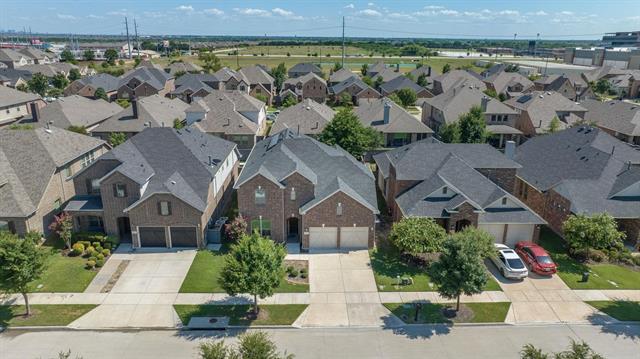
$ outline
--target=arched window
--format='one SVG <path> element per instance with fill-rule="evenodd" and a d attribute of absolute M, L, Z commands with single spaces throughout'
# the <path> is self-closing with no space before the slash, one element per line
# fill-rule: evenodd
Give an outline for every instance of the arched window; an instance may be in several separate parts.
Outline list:
<path fill-rule="evenodd" d="M 266 204 L 266 194 L 263 188 L 260 187 L 262 186 L 258 186 L 258 187 L 255 191 L 254 195 L 255 199 L 255 204 L 258 205 L 262 205 Z"/>
<path fill-rule="evenodd" d="M 343 208 L 341 203 L 338 203 L 336 209 L 336 214 L 337 216 L 341 216 L 343 213 Z"/>
<path fill-rule="evenodd" d="M 290 200 L 295 201 L 296 199 L 296 195 L 295 188 L 292 187 L 290 195 Z"/>

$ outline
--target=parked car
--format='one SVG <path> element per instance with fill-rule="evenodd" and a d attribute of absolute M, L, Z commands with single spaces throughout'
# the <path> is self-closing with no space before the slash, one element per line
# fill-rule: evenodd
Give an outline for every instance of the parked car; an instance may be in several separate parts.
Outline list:
<path fill-rule="evenodd" d="M 503 244 L 497 244 L 493 244 L 497 250 L 497 255 L 491 258 L 492 261 L 501 273 L 503 277 L 510 279 L 522 279 L 528 276 L 528 271 L 522 260 L 514 250 Z"/>
<path fill-rule="evenodd" d="M 557 272 L 557 267 L 547 252 L 540 246 L 534 243 L 525 241 L 521 241 L 516 244 L 516 252 L 529 267 L 531 271 L 541 275 L 551 275 Z"/>

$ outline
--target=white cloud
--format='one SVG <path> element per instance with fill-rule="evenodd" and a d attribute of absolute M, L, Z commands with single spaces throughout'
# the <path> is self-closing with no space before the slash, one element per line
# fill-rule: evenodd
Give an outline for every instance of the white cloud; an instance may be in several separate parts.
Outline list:
<path fill-rule="evenodd" d="M 289 19 L 294 20 L 304 20 L 304 16 L 296 15 L 294 12 L 290 11 L 280 8 L 275 8 L 271 10 L 273 14 Z"/>
<path fill-rule="evenodd" d="M 424 9 L 429 10 L 438 10 L 446 8 L 442 6 L 428 5 L 430 6 L 425 6 Z"/>
<path fill-rule="evenodd" d="M 390 13 L 386 16 L 391 19 L 406 20 L 414 21 L 417 20 L 415 17 L 409 14 L 403 13 L 393 12 L 395 13 Z"/>
<path fill-rule="evenodd" d="M 144 13 L 143 11 L 143 16 L 149 18 L 162 18 L 167 16 L 167 14 L 161 12 L 145 11 Z"/>
<path fill-rule="evenodd" d="M 562 11 L 558 14 L 565 16 L 570 16 L 574 15 L 574 12 L 568 11 Z"/>
<path fill-rule="evenodd" d="M 438 12 L 441 14 L 444 15 L 458 16 L 460 14 L 459 12 L 455 10 L 444 9 Z"/>
<path fill-rule="evenodd" d="M 366 9 L 359 11 L 355 14 L 358 15 L 366 17 L 381 17 L 382 15 L 379 11 L 371 9 Z"/>
<path fill-rule="evenodd" d="M 270 11 L 262 9 L 252 8 L 234 8 L 233 10 L 243 15 L 255 16 L 264 17 L 268 17 L 272 15 Z"/>
<path fill-rule="evenodd" d="M 355 5 L 351 3 L 351 4 L 346 5 L 344 8 L 349 9 L 354 9 L 355 7 Z"/>
<path fill-rule="evenodd" d="M 68 20 L 75 20 L 76 18 L 75 16 L 68 14 L 57 14 L 57 16 L 59 19 Z"/>
<path fill-rule="evenodd" d="M 535 12 L 529 13 L 526 14 L 528 15 L 541 16 L 545 16 L 550 15 L 544 11 L 540 10 Z"/>
<path fill-rule="evenodd" d="M 373 2 L 369 2 L 367 5 L 371 7 L 375 6 L 375 5 Z"/>
<path fill-rule="evenodd" d="M 205 14 L 217 16 L 222 16 L 224 15 L 224 11 L 221 10 L 216 8 L 211 8 L 207 9 L 202 10 Z"/>
<path fill-rule="evenodd" d="M 90 14 L 86 16 L 88 17 L 86 18 L 95 19 L 101 19 L 105 17 L 101 16 L 92 14 Z"/>
<path fill-rule="evenodd" d="M 194 10 L 193 6 L 189 5 L 181 5 L 177 7 L 176 6 L 176 10 L 190 12 L 194 11 Z"/>
<path fill-rule="evenodd" d="M 128 14 L 128 10 L 126 9 L 121 9 L 119 10 L 118 10 L 107 12 L 107 15 L 114 16 L 125 16 Z"/>

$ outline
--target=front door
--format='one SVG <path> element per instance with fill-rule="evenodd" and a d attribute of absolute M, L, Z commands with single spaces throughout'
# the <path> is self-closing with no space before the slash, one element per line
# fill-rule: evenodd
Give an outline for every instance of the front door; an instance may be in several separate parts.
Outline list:
<path fill-rule="evenodd" d="M 288 232 L 287 241 L 290 242 L 297 242 L 299 237 L 299 219 L 295 217 L 293 217 L 288 219 L 287 224 L 288 222 Z"/>
<path fill-rule="evenodd" d="M 118 217 L 117 220 L 118 232 L 119 238 L 120 236 L 121 241 L 130 241 L 131 236 L 131 232 L 130 221 L 128 217 Z"/>

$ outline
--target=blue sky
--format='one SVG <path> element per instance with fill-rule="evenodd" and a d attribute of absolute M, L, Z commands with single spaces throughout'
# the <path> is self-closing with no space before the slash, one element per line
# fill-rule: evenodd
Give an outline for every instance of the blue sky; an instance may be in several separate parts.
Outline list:
<path fill-rule="evenodd" d="M 191 1 L 187 0 L 89 1 L 64 1 L 4 0 L 0 17 L 0 30 L 30 28 L 35 32 L 120 34 L 124 32 L 124 16 L 135 17 L 139 27 L 139 34 L 256 35 L 339 36 L 342 15 L 346 18 L 348 36 L 405 37 L 425 37 L 512 38 L 515 32 L 519 38 L 531 38 L 540 33 L 541 38 L 563 38 L 598 39 L 603 32 L 640 30 L 640 2 L 600 0 L 576 1 L 339 1 L 332 0 L 248 1 Z"/>

